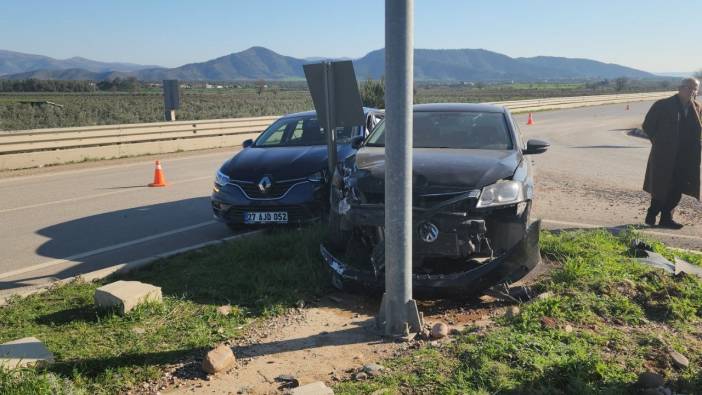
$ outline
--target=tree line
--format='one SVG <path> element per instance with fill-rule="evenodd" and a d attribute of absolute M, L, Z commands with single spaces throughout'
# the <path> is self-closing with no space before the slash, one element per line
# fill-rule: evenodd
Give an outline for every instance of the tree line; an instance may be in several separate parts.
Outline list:
<path fill-rule="evenodd" d="M 0 80 L 0 92 L 83 92 L 106 91 L 134 92 L 142 88 L 142 84 L 134 77 L 122 78 L 117 77 L 113 79 L 96 82 L 91 81 L 47 80 L 32 79 L 18 80 Z"/>

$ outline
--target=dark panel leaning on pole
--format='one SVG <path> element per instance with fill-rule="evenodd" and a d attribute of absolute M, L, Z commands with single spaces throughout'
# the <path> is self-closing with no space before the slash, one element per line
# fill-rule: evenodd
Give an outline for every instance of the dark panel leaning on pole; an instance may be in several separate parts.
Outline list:
<path fill-rule="evenodd" d="M 325 107 L 327 108 L 326 116 L 324 122 L 324 127 L 326 134 L 328 150 L 328 159 L 329 175 L 333 174 L 337 161 L 337 151 L 335 129 L 335 102 L 334 71 L 330 62 L 324 62 L 324 76 L 326 88 L 324 92 Z"/>
<path fill-rule="evenodd" d="M 407 335 L 410 329 L 414 332 L 421 330 L 421 319 L 412 296 L 412 159 L 413 45 L 413 0 L 385 0 L 385 30 L 386 136 L 385 146 L 386 160 L 385 187 L 385 290 L 379 320 L 385 322 L 385 334 L 389 336 L 398 336 Z"/>
<path fill-rule="evenodd" d="M 166 121 L 175 121 L 176 119 L 175 110 L 179 108 L 180 104 L 179 87 L 179 80 L 163 80 L 164 104 L 164 113 Z"/>
<path fill-rule="evenodd" d="M 303 68 L 319 122 L 326 132 L 328 149 L 328 163 L 330 174 L 334 171 L 337 162 L 336 135 L 329 132 L 340 126 L 349 126 L 362 125 L 365 121 L 360 95 L 352 63 L 351 61 L 342 61 L 338 62 L 326 62 L 304 65 Z"/>

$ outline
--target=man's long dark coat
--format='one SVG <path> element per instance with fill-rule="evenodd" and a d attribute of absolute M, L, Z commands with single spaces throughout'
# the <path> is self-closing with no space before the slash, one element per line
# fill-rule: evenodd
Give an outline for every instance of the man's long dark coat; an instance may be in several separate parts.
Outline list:
<path fill-rule="evenodd" d="M 693 101 L 689 116 L 693 120 L 686 123 L 679 115 L 680 104 L 678 94 L 655 102 L 647 114 L 643 126 L 643 130 L 649 137 L 652 143 L 652 147 L 648 161 L 643 189 L 651 194 L 654 199 L 664 201 L 667 197 L 675 181 L 673 178 L 677 160 L 681 160 L 683 174 L 678 176 L 678 182 L 682 182 L 682 193 L 700 199 L 700 137 L 702 129 L 700 122 L 702 106 L 699 102 Z M 687 138 L 684 144 L 680 142 L 681 128 L 686 128 Z"/>

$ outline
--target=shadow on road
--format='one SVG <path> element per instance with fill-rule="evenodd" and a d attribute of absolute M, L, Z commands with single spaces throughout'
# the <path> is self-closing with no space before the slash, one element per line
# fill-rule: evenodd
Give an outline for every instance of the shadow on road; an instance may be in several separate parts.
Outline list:
<path fill-rule="evenodd" d="M 7 280 L 0 280 L 0 290 L 4 290 L 37 284 L 37 283 L 62 279 L 147 257 L 159 252 L 181 248 L 231 234 L 224 227 L 217 224 L 207 224 L 212 221 L 209 197 L 199 197 L 102 213 L 54 225 L 41 229 L 36 233 L 47 239 L 36 251 L 37 255 L 48 257 L 47 266 L 65 267 L 54 273 L 49 268 L 11 277 Z M 64 260 L 70 261 L 71 265 L 67 269 Z"/>

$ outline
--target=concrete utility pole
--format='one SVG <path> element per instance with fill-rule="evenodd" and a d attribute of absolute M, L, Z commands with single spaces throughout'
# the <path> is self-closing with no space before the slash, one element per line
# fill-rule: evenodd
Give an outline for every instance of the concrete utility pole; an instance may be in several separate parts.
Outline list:
<path fill-rule="evenodd" d="M 407 336 L 410 330 L 417 332 L 421 329 L 422 321 L 412 296 L 412 170 L 413 114 L 412 110 L 413 98 L 413 0 L 385 0 L 385 51 L 386 115 L 385 150 L 386 158 L 385 191 L 385 289 L 379 317 L 379 323 L 385 322 L 385 335 L 390 336 Z"/>

